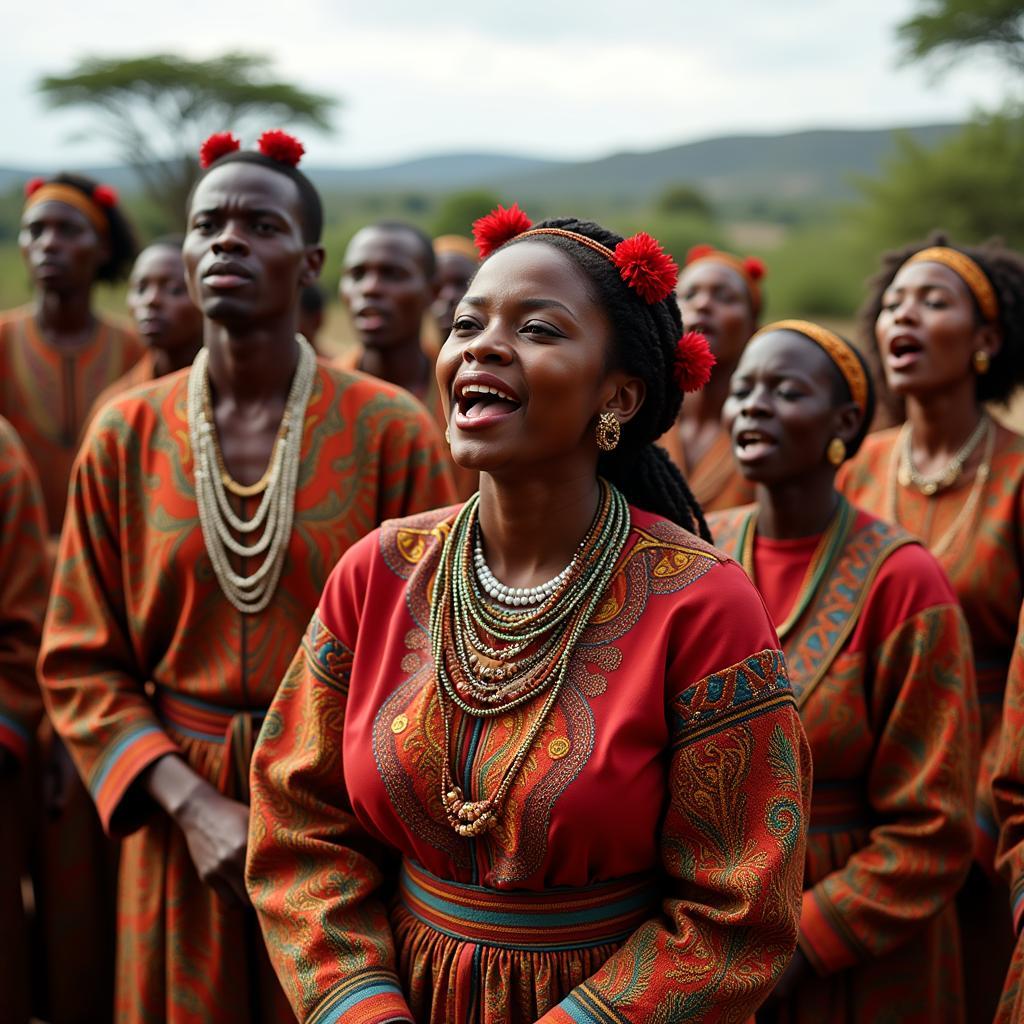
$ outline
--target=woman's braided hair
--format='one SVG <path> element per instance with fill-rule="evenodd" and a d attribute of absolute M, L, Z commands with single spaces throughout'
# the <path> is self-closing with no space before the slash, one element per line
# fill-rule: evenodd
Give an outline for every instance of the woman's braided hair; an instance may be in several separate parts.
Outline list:
<path fill-rule="evenodd" d="M 573 240 L 554 235 L 532 235 L 522 241 L 542 242 L 564 252 L 581 268 L 611 323 L 613 344 L 612 366 L 643 379 L 647 393 L 636 415 L 622 426 L 620 443 L 612 453 L 601 453 L 597 472 L 616 485 L 630 503 L 661 516 L 710 541 L 711 537 L 700 506 L 680 472 L 656 441 L 675 423 L 684 397 L 672 373 L 677 344 L 683 332 L 682 318 L 675 296 L 671 293 L 664 299 L 649 305 L 624 283 L 617 268 L 606 257 Z M 534 224 L 533 228 L 558 228 L 586 236 L 613 250 L 622 237 L 592 222 L 566 218 L 554 218 Z M 513 238 L 505 247 L 519 241 Z"/>
<path fill-rule="evenodd" d="M 932 233 L 927 239 L 883 254 L 881 270 L 868 281 L 869 292 L 858 314 L 862 350 L 875 365 L 874 369 L 887 405 L 893 405 L 892 396 L 887 393 L 878 363 L 875 325 L 881 309 L 884 295 L 904 263 L 917 252 L 932 246 L 946 246 L 954 248 L 972 258 L 984 272 L 995 290 L 999 306 L 998 322 L 1002 332 L 1002 346 L 992 358 L 989 372 L 976 378 L 976 394 L 979 402 L 1008 402 L 1024 382 L 1024 259 L 995 238 L 977 246 L 951 245 L 947 235 L 938 231 Z M 978 323 L 983 322 L 980 310 L 975 309 Z"/>

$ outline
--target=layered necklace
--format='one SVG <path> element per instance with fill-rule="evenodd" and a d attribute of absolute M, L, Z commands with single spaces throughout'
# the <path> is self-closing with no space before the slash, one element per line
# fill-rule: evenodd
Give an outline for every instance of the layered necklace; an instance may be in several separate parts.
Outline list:
<path fill-rule="evenodd" d="M 899 472 L 899 482 L 903 487 L 913 486 L 928 497 L 952 486 L 960 477 L 966 462 L 977 448 L 990 428 L 991 420 L 987 413 L 983 413 L 976 427 L 964 443 L 940 473 L 930 476 L 924 476 L 914 466 L 912 448 L 912 434 L 909 422 L 904 424 L 901 433 L 898 448 L 900 452 Z"/>
<path fill-rule="evenodd" d="M 265 474 L 256 484 L 245 486 L 234 481 L 226 469 L 218 442 L 207 375 L 208 351 L 201 348 L 192 365 L 187 385 L 187 413 L 194 466 L 196 500 L 204 543 L 223 594 L 238 611 L 253 615 L 266 608 L 273 596 L 281 575 L 292 530 L 305 415 L 316 375 L 316 359 L 311 345 L 298 334 L 299 356 L 276 441 Z M 243 499 L 263 495 L 251 518 L 238 515 L 232 507 L 229 493 Z M 264 557 L 252 573 L 235 572 L 231 563 L 231 554 L 245 560 Z"/>
<path fill-rule="evenodd" d="M 445 541 L 432 594 L 430 629 L 437 693 L 444 729 L 441 797 L 450 826 L 461 836 L 475 836 L 495 827 L 508 792 L 559 697 L 578 644 L 605 593 L 630 532 L 629 504 L 618 490 L 601 479 L 601 497 L 595 518 L 568 566 L 548 582 L 532 588 L 509 588 L 498 581 L 485 562 L 479 524 L 479 495 L 474 495 L 460 510 Z M 492 796 L 470 801 L 453 775 L 451 745 L 454 707 L 475 719 L 501 716 L 543 694 L 547 693 L 543 705 Z"/>
<path fill-rule="evenodd" d="M 980 506 L 981 494 L 990 475 L 995 446 L 996 430 L 993 419 L 984 412 L 981 420 L 966 442 L 956 454 L 950 465 L 938 477 L 926 478 L 924 487 L 919 483 L 920 477 L 915 478 L 911 456 L 911 436 L 909 423 L 903 425 L 900 439 L 894 447 L 890 462 L 888 486 L 888 520 L 899 525 L 898 504 L 898 485 L 908 486 L 912 483 L 929 499 L 959 479 L 964 465 L 979 443 L 984 439 L 983 453 L 967 498 L 947 530 L 933 544 L 929 540 L 934 514 L 934 503 L 929 501 L 928 517 L 920 533 L 934 556 L 938 559 L 947 552 L 965 525 L 973 519 Z M 945 481 L 948 476 L 950 481 L 925 489 L 939 480 Z"/>

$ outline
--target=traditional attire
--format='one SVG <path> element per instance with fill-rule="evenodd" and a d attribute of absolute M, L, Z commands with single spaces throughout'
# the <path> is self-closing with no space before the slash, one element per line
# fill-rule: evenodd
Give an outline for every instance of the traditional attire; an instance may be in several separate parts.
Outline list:
<path fill-rule="evenodd" d="M 694 496 L 705 513 L 747 505 L 754 500 L 755 486 L 744 478 L 733 456 L 731 440 L 724 428 L 717 434 L 713 444 L 698 464 L 693 467 L 688 466 L 680 430 L 680 425 L 677 421 L 657 442 L 668 454 L 670 458 L 684 476 Z"/>
<path fill-rule="evenodd" d="M 152 382 L 158 378 L 154 364 L 154 357 L 152 351 L 146 350 L 142 356 L 131 369 L 105 388 L 96 399 L 90 412 L 87 422 L 91 422 L 98 412 L 109 402 L 138 386 Z"/>
<path fill-rule="evenodd" d="M 997 864 L 1009 884 L 1016 942 L 995 1024 L 1024 1024 L 1024 941 L 1021 936 L 1024 919 L 1024 608 L 1022 608 L 1006 689 L 999 749 L 993 781 L 994 806 L 1000 827 Z"/>
<path fill-rule="evenodd" d="M 36 327 L 33 310 L 27 307 L 0 315 L 0 413 L 10 421 L 27 447 L 40 477 L 50 533 L 56 536 L 62 524 L 72 466 L 90 410 L 102 390 L 129 370 L 143 354 L 143 347 L 131 331 L 97 317 L 95 333 L 87 343 L 73 349 L 59 349 L 44 340 Z"/>
<path fill-rule="evenodd" d="M 964 1021 L 959 936 L 954 897 L 970 867 L 973 845 L 972 801 L 977 770 L 978 714 L 970 647 L 963 615 L 936 561 L 904 531 L 844 504 L 825 535 L 789 541 L 755 537 L 753 507 L 716 514 L 708 520 L 717 544 L 750 566 L 780 632 L 795 694 L 813 754 L 814 774 L 799 943 L 814 972 L 777 1009 L 780 1022 L 866 1024 L 887 1020 L 925 1024 Z"/>
<path fill-rule="evenodd" d="M 579 641 L 565 683 L 511 789 L 495 829 L 473 839 L 453 832 L 442 805 L 443 730 L 429 637 L 431 586 L 455 512 L 444 510 L 388 524 L 352 549 L 335 571 L 260 734 L 253 764 L 248 883 L 278 973 L 301 1022 L 372 1024 L 389 1020 L 490 1024 L 744 1020 L 762 1000 L 792 955 L 799 909 L 808 756 L 774 631 L 757 596 L 737 566 L 681 528 L 632 507 L 630 533 L 597 612 Z M 542 693 L 508 714 L 477 719 L 452 708 L 452 758 L 474 794 L 493 793 L 545 703 Z M 400 869 L 383 851 L 402 855 Z"/>
<path fill-rule="evenodd" d="M 431 368 L 426 385 L 422 393 L 411 392 L 430 412 L 442 436 L 449 427 L 444 402 L 432 368 L 437 354 L 436 350 L 431 352 L 425 342 L 422 349 L 431 361 Z M 452 457 L 448 450 L 448 464 L 455 486 L 458 499 L 466 499 L 477 490 L 479 485 L 479 472 L 459 466 Z M 364 372 L 359 370 L 364 350 L 359 345 L 348 349 L 337 359 L 336 364 L 347 370 Z"/>
<path fill-rule="evenodd" d="M 252 913 L 222 901 L 197 876 L 183 833 L 155 807 L 137 783 L 141 772 L 163 755 L 176 753 L 224 794 L 246 802 L 248 763 L 253 738 L 331 569 L 345 550 L 385 518 L 451 501 L 452 490 L 436 433 L 426 413 L 398 388 L 319 364 L 304 421 L 294 519 L 281 582 L 267 610 L 247 616 L 235 610 L 220 588 L 199 525 L 186 399 L 189 369 L 168 376 L 109 404 L 90 428 L 76 466 L 41 660 L 41 675 L 51 716 L 73 755 L 108 831 L 124 837 L 119 895 L 117 1013 L 119 1021 L 179 1024 L 286 1021 L 290 1013 L 267 963 Z M 236 515 L 250 516 L 258 498 L 237 499 Z"/>
<path fill-rule="evenodd" d="M 951 543 L 935 554 L 955 591 L 968 623 L 973 648 L 981 719 L 982 756 L 975 800 L 977 859 L 988 870 L 992 870 L 998 834 L 992 806 L 991 782 L 997 749 L 1004 692 L 1024 589 L 1024 437 L 997 424 L 991 467 L 972 515 L 957 529 Z M 961 483 L 928 498 L 915 488 L 901 485 L 896 478 L 899 428 L 867 436 L 857 457 L 841 469 L 836 484 L 856 506 L 888 520 L 893 519 L 931 548 L 936 548 L 966 509 L 973 482 Z"/>
<path fill-rule="evenodd" d="M 7 421 L 0 418 L 0 631 L 0 746 L 23 767 L 26 763 L 43 710 L 36 674 L 36 663 L 48 591 L 47 527 L 39 482 L 22 442 Z M 0 938 L 0 988 L 3 1020 L 15 1024 L 26 1024 L 29 1019 L 29 970 L 28 927 L 24 912 L 21 883 L 26 867 L 28 811 L 20 773 L 0 773 Z"/>

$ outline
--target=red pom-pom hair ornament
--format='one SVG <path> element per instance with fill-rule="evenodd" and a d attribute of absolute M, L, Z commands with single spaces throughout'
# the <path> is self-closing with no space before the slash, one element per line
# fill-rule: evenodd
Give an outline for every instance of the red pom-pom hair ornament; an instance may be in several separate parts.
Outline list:
<path fill-rule="evenodd" d="M 92 192 L 92 198 L 99 206 L 109 209 L 113 208 L 117 205 L 119 197 L 117 192 L 113 187 L 103 184 L 96 185 Z"/>
<path fill-rule="evenodd" d="M 715 251 L 714 247 L 709 244 L 699 244 L 690 248 L 687 253 L 685 264 L 689 265 L 714 253 Z"/>
<path fill-rule="evenodd" d="M 716 358 L 712 352 L 705 336 L 697 331 L 689 331 L 684 334 L 677 344 L 673 370 L 673 376 L 680 389 L 686 393 L 697 391 L 703 388 L 710 379 L 712 369 L 716 362 Z"/>
<path fill-rule="evenodd" d="M 513 203 L 511 207 L 506 209 L 499 204 L 492 212 L 474 221 L 472 228 L 474 240 L 481 259 L 485 259 L 509 240 L 531 229 L 532 223 L 528 216 L 520 209 L 517 203 Z"/>
<path fill-rule="evenodd" d="M 305 152 L 305 147 L 297 138 L 281 130 L 268 130 L 261 135 L 257 143 L 257 150 L 265 156 L 278 162 L 294 167 L 298 165 Z"/>
<path fill-rule="evenodd" d="M 24 194 L 27 199 L 46 184 L 46 179 L 38 176 L 27 181 L 24 187 Z"/>
<path fill-rule="evenodd" d="M 202 143 L 199 153 L 199 160 L 201 168 L 205 170 L 221 157 L 240 149 L 242 143 L 230 132 L 219 132 L 211 135 Z"/>
<path fill-rule="evenodd" d="M 763 279 L 766 273 L 766 268 L 763 262 L 755 257 L 747 257 L 742 262 L 747 275 L 752 281 L 757 282 Z"/>
<path fill-rule="evenodd" d="M 654 238 L 645 232 L 640 233 L 625 239 L 615 247 L 613 260 L 624 282 L 638 293 L 643 300 L 650 304 L 663 300 L 673 291 L 678 278 L 678 266 Z"/>

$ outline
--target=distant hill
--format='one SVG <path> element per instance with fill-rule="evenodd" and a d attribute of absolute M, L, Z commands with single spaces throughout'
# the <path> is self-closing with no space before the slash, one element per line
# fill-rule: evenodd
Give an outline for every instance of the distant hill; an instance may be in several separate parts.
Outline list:
<path fill-rule="evenodd" d="M 703 189 L 714 201 L 725 201 L 764 196 L 779 199 L 801 198 L 831 201 L 851 196 L 853 176 L 876 174 L 894 150 L 896 136 L 901 132 L 930 147 L 957 130 L 959 125 L 947 124 L 872 130 L 823 129 L 779 135 L 725 136 L 648 152 L 625 152 L 586 162 L 557 161 L 500 154 L 465 153 L 430 156 L 377 167 L 310 167 L 309 172 L 322 190 L 335 193 L 408 192 L 435 194 L 476 187 L 490 188 L 509 198 L 557 200 L 569 198 L 603 199 L 610 201 L 647 201 L 672 183 L 689 182 Z M 133 187 L 132 172 L 120 166 L 82 169 L 127 191 Z M 44 169 L 0 168 L 0 189 L 5 189 Z"/>

